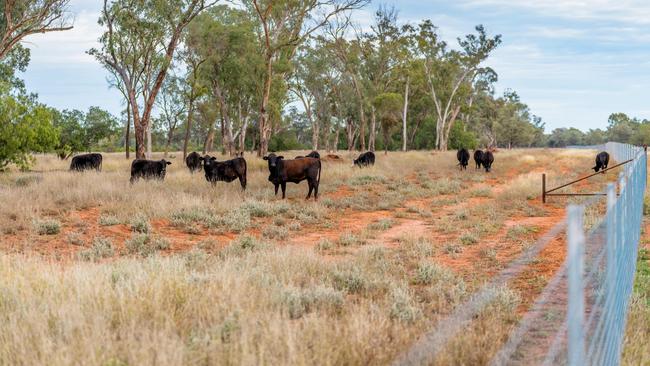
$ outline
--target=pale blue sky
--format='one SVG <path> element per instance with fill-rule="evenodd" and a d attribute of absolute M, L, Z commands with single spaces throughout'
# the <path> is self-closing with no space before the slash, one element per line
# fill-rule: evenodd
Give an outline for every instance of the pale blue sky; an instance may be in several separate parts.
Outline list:
<path fill-rule="evenodd" d="M 541 116 L 547 125 L 547 132 L 556 127 L 605 128 L 609 113 L 624 112 L 632 116 L 650 119 L 649 89 L 650 77 L 650 1 L 642 0 L 436 0 L 425 1 L 406 0 L 387 0 L 371 4 L 353 17 L 363 26 L 371 22 L 373 12 L 380 4 L 393 5 L 398 9 L 401 22 L 415 23 L 427 17 L 438 26 L 444 39 L 455 44 L 456 37 L 472 32 L 475 24 L 484 24 L 491 34 L 503 34 L 503 43 L 487 63 L 499 73 L 498 92 L 510 87 L 516 90 L 535 114 Z M 85 109 L 95 104 L 118 115 L 123 106 L 119 92 L 108 89 L 107 72 L 92 58 L 84 53 L 95 44 L 102 31 L 96 23 L 103 0 L 70 0 L 75 16 L 75 29 L 67 32 L 31 36 L 24 44 L 32 50 L 32 61 L 24 77 L 30 90 L 38 93 L 42 102 L 55 107 Z"/>

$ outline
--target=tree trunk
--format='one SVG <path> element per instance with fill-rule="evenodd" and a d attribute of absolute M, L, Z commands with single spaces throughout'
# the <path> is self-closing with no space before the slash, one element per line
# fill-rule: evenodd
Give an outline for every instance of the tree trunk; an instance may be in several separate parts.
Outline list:
<path fill-rule="evenodd" d="M 314 150 L 318 150 L 319 146 L 320 122 L 317 120 L 312 123 L 312 149 Z"/>
<path fill-rule="evenodd" d="M 247 129 L 248 121 L 248 113 L 245 114 L 247 115 L 242 115 L 241 106 L 241 101 L 239 104 L 238 112 L 239 118 L 241 122 L 239 137 L 239 151 L 244 153 L 245 149 L 245 145 Z"/>
<path fill-rule="evenodd" d="M 171 142 L 173 138 L 174 129 L 170 128 L 169 133 L 168 131 L 168 136 L 165 147 L 164 152 L 164 157 L 166 158 L 168 155 L 169 148 L 171 144 Z"/>
<path fill-rule="evenodd" d="M 188 154 L 188 147 L 191 130 L 193 116 L 194 98 L 195 98 L 194 93 L 194 88 L 193 85 L 190 92 L 190 96 L 188 102 L 188 112 L 186 124 L 186 128 L 184 141 L 183 148 L 183 159 L 184 161 Z"/>
<path fill-rule="evenodd" d="M 147 126 L 147 131 L 146 135 L 147 141 L 147 158 L 150 159 L 151 159 L 152 155 L 152 139 L 151 124 L 150 122 Z"/>
<path fill-rule="evenodd" d="M 222 118 L 222 135 L 224 148 L 228 153 L 231 157 L 233 154 L 234 142 L 232 130 L 232 123 L 228 112 L 228 108 L 226 104 L 225 98 L 219 86 L 215 82 L 214 88 L 215 93 L 219 102 L 220 111 Z"/>
<path fill-rule="evenodd" d="M 127 120 L 125 136 L 125 151 L 126 159 L 130 159 L 130 134 L 131 118 L 131 114 L 130 105 L 131 104 L 127 103 Z"/>
<path fill-rule="evenodd" d="M 365 151 L 366 147 L 365 140 L 365 128 L 366 122 L 365 118 L 364 103 L 363 96 L 357 81 L 356 75 L 352 74 L 352 79 L 354 88 L 357 95 L 359 105 L 360 125 L 360 147 L 361 151 Z"/>
<path fill-rule="evenodd" d="M 215 122 L 211 122 L 209 126 L 208 132 L 204 141 L 203 146 L 203 153 L 204 155 L 212 151 L 214 136 L 215 131 L 214 130 L 214 126 Z"/>
<path fill-rule="evenodd" d="M 448 141 L 451 128 L 460 110 L 460 106 L 458 106 L 453 110 L 448 122 L 442 125 L 443 126 L 439 140 L 440 145 L 439 146 L 439 150 L 445 151 L 448 150 Z"/>
<path fill-rule="evenodd" d="M 368 146 L 369 150 L 374 152 L 375 150 L 376 134 L 376 115 L 374 106 L 371 106 L 371 125 L 370 129 Z"/>
<path fill-rule="evenodd" d="M 340 123 L 339 125 L 340 120 L 339 118 L 339 121 L 337 121 L 336 127 L 334 140 L 333 147 L 334 152 L 338 152 L 339 137 L 340 129 Z"/>
<path fill-rule="evenodd" d="M 407 151 L 407 116 L 408 106 L 409 84 L 410 80 L 408 76 L 407 78 L 406 87 L 405 86 L 404 103 L 402 122 L 402 126 L 403 128 L 402 135 L 402 151 Z"/>
<path fill-rule="evenodd" d="M 136 149 L 136 159 L 146 159 L 145 152 L 145 146 L 146 128 L 146 124 L 141 121 L 138 116 L 134 114 L 134 124 L 135 132 L 134 130 Z"/>
<path fill-rule="evenodd" d="M 349 152 L 353 151 L 354 147 L 354 131 L 351 117 L 347 119 L 347 124 L 346 128 L 347 136 L 348 150 Z"/>
<path fill-rule="evenodd" d="M 261 157 L 267 154 L 271 128 L 267 110 L 270 96 L 273 69 L 272 68 L 272 60 L 273 54 L 271 51 L 267 51 L 266 60 L 266 69 L 265 82 L 263 90 L 262 103 L 261 102 L 259 121 L 259 145 L 258 156 Z M 268 50 L 269 45 L 267 45 Z"/>

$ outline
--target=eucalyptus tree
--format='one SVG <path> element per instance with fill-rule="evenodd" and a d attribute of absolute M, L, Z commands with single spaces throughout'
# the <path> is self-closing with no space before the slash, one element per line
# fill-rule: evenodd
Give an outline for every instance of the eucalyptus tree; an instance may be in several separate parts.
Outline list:
<path fill-rule="evenodd" d="M 4 59 L 10 51 L 26 37 L 35 34 L 68 30 L 73 28 L 72 23 L 72 16 L 69 10 L 69 4 L 70 0 L 4 0 L 0 2 L 0 60 Z"/>
<path fill-rule="evenodd" d="M 373 104 L 377 111 L 379 116 L 383 138 L 384 152 L 387 153 L 390 143 L 390 138 L 392 130 L 397 126 L 401 117 L 403 102 L 403 98 L 401 94 L 387 92 L 389 93 L 383 93 L 374 98 Z"/>
<path fill-rule="evenodd" d="M 424 60 L 425 74 L 429 89 L 429 93 L 435 107 L 436 127 L 436 150 L 446 150 L 450 131 L 463 106 L 463 102 L 471 91 L 471 81 L 481 70 L 480 65 L 487 59 L 489 55 L 501 42 L 501 35 L 489 37 L 482 25 L 476 26 L 477 34 L 466 35 L 464 39 L 458 38 L 460 50 L 449 49 L 445 42 L 440 40 L 436 28 L 429 20 L 424 20 L 412 33 L 417 38 L 415 53 Z"/>
<path fill-rule="evenodd" d="M 177 128 L 181 122 L 185 117 L 187 113 L 187 104 L 185 103 L 184 92 L 182 84 L 182 79 L 174 75 L 166 78 L 161 89 L 159 98 L 157 99 L 156 104 L 160 111 L 159 119 L 165 127 L 167 135 L 164 150 L 164 156 L 167 157 L 171 143 L 172 143 Z"/>
<path fill-rule="evenodd" d="M 352 39 L 347 39 L 348 31 L 351 27 L 350 16 L 337 16 L 335 22 L 329 23 L 326 29 L 328 44 L 328 48 L 335 57 L 337 62 L 335 64 L 342 76 L 349 81 L 355 96 L 345 96 L 354 98 L 345 100 L 356 100 L 357 105 L 356 109 L 356 113 L 358 117 L 358 123 L 353 122 L 355 119 L 353 115 L 348 113 L 346 117 L 346 130 L 348 146 L 348 150 L 351 151 L 356 147 L 356 139 L 358 138 L 360 145 L 360 150 L 366 151 L 366 140 L 365 140 L 367 121 L 366 120 L 366 93 L 363 78 L 360 35 Z M 348 107 L 347 112 L 352 112 Z M 340 97 L 340 92 L 336 94 Z"/>
<path fill-rule="evenodd" d="M 400 68 L 406 61 L 408 53 L 407 42 L 402 29 L 397 25 L 397 12 L 395 8 L 381 7 L 375 12 L 375 21 L 371 28 L 371 32 L 364 33 L 360 40 L 362 61 L 361 65 L 363 78 L 366 85 L 366 98 L 371 101 L 383 93 L 394 91 L 400 87 L 396 84 L 403 82 L 404 69 Z M 377 130 L 376 121 L 376 110 L 373 102 L 370 106 L 371 123 L 369 131 L 369 150 L 374 151 Z M 403 30 L 411 29 L 407 27 Z"/>
<path fill-rule="evenodd" d="M 263 65 L 263 60 L 259 52 L 259 44 L 255 31 L 255 20 L 249 12 L 224 5 L 212 8 L 200 15 L 189 28 L 187 42 L 189 48 L 201 58 L 205 60 L 200 69 L 198 77 L 219 109 L 219 114 L 223 122 L 222 126 L 225 149 L 232 155 L 235 151 L 235 141 L 239 138 L 239 149 L 243 151 L 247 128 L 252 106 L 260 87 Z"/>
<path fill-rule="evenodd" d="M 267 152 L 272 126 L 269 120 L 269 105 L 273 80 L 277 78 L 285 79 L 286 73 L 277 73 L 274 69 L 275 62 L 287 62 L 293 59 L 296 49 L 320 28 L 328 24 L 331 18 L 340 13 L 363 7 L 370 0 L 305 0 L 301 1 L 289 0 L 252 0 L 252 3 L 245 3 L 249 10 L 256 15 L 259 21 L 258 32 L 265 64 L 264 81 L 260 102 L 259 129 L 259 137 L 260 143 L 258 152 L 260 156 Z"/>
<path fill-rule="evenodd" d="M 88 51 L 105 67 L 113 71 L 119 76 L 127 93 L 135 128 L 136 158 L 145 158 L 144 140 L 146 131 L 150 129 L 150 120 L 157 96 L 170 67 L 184 30 L 193 19 L 205 9 L 213 5 L 216 1 L 196 0 L 112 0 L 105 0 L 99 22 L 106 29 L 100 38 L 101 48 Z M 139 67 L 132 69 L 128 66 L 137 63 Z"/>
<path fill-rule="evenodd" d="M 329 122 L 331 111 L 332 86 L 337 75 L 335 70 L 332 66 L 333 61 L 328 49 L 320 37 L 318 40 L 299 49 L 293 61 L 293 71 L 288 83 L 289 89 L 303 105 L 306 116 L 311 126 L 312 132 L 312 149 L 318 150 L 321 130 L 326 130 L 325 142 L 328 148 L 329 128 Z"/>

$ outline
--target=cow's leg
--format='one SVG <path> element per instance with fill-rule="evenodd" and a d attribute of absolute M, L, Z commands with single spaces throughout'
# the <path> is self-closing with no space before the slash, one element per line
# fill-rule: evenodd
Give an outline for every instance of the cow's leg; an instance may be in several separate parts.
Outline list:
<path fill-rule="evenodd" d="M 275 195 L 277 196 L 279 185 L 280 184 L 274 183 Z"/>
<path fill-rule="evenodd" d="M 282 199 L 285 199 L 286 195 L 285 196 L 286 190 L 286 182 L 282 181 L 284 182 L 281 182 L 282 194 Z"/>
<path fill-rule="evenodd" d="M 313 181 L 311 179 L 307 179 L 308 183 L 308 189 L 309 187 L 308 194 L 306 197 L 306 201 L 307 200 L 310 198 L 314 187 L 313 188 L 314 184 Z"/>
<path fill-rule="evenodd" d="M 245 191 L 247 183 L 246 178 L 245 176 L 239 176 L 239 180 L 243 191 L 244 189 Z"/>
<path fill-rule="evenodd" d="M 318 199 L 318 196 L 319 182 L 317 179 L 314 183 L 314 193 L 315 201 L 319 200 Z"/>

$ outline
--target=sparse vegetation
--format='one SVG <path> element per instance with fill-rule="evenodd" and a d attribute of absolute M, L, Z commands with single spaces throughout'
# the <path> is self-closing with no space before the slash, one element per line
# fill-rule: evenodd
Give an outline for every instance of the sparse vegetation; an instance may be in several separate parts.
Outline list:
<path fill-rule="evenodd" d="M 244 194 L 234 185 L 222 184 L 212 187 L 183 169 L 182 163 L 171 165 L 165 182 L 152 181 L 124 189 L 128 182 L 127 163 L 108 154 L 102 174 L 78 174 L 72 179 L 60 171 L 43 174 L 41 180 L 18 188 L 11 178 L 5 186 L 12 194 L 0 192 L 8 207 L 0 216 L 0 226 L 14 245 L 23 245 L 16 238 L 43 216 L 61 222 L 58 234 L 33 236 L 34 248 L 43 251 L 50 239 L 63 244 L 72 260 L 61 269 L 46 264 L 38 278 L 64 293 L 79 295 L 53 299 L 54 293 L 42 294 L 28 286 L 21 296 L 41 299 L 59 315 L 77 308 L 78 317 L 55 317 L 50 323 L 61 332 L 41 337 L 62 351 L 72 341 L 84 348 L 72 353 L 85 362 L 137 364 L 151 362 L 150 356 L 131 346 L 154 347 L 178 364 L 175 354 L 221 360 L 225 363 L 243 363 L 241 348 L 253 350 L 270 363 L 386 364 L 476 289 L 475 275 L 483 279 L 489 271 L 475 272 L 479 268 L 500 269 L 499 245 L 485 250 L 484 239 L 499 233 L 498 239 L 517 242 L 531 240 L 543 232 L 532 226 L 504 226 L 506 221 L 528 213 L 538 214 L 534 202 L 520 196 L 510 206 L 503 201 L 505 187 L 521 173 L 517 164 L 502 168 L 515 171 L 511 179 L 495 175 L 484 178 L 471 177 L 484 172 L 457 172 L 457 167 L 444 165 L 451 153 L 430 154 L 411 152 L 379 157 L 375 167 L 363 170 L 329 164 L 321 182 L 321 200 L 304 202 L 304 185 L 288 186 L 288 201 L 274 198 L 266 166 L 256 157 L 249 157 L 249 184 Z M 514 320 L 505 310 L 510 302 L 501 301 L 492 317 L 482 313 L 474 322 L 467 336 L 452 342 L 474 350 L 462 358 L 468 365 L 494 350 L 481 343 L 488 327 L 501 337 Z M 0 285 L 27 274 L 28 266 L 43 266 L 39 259 L 8 255 L 0 260 L 30 263 L 25 267 L 0 267 Z M 0 335 L 1 353 L 24 344 L 30 329 L 42 329 L 30 320 L 18 333 Z M 70 331 L 76 326 L 86 334 L 102 340 L 102 352 Z M 37 160 L 37 169 L 57 169 L 59 162 L 44 155 Z M 35 304 L 20 297 L 27 305 L 20 311 L 36 314 L 33 321 L 44 321 Z M 259 330 L 264 329 L 291 329 L 291 333 L 269 335 Z M 56 350 L 48 360 L 55 365 L 64 355 Z M 496 164 L 508 160 L 509 152 L 499 152 Z M 395 159 L 414 161 L 409 167 L 394 164 Z M 322 239 L 309 234 L 304 244 L 300 239 L 304 233 L 323 233 Z M 453 268 L 456 262 L 466 263 L 469 255 L 474 259 L 465 267 Z M 411 221 L 419 221 L 418 231 L 409 229 Z M 446 349 L 446 357 L 456 357 L 454 349 Z M 544 161 L 536 151 L 531 153 L 539 163 Z M 160 339 L 175 340 L 160 347 Z M 489 184 L 491 192 L 476 187 Z M 44 343 L 37 343 L 36 349 L 44 350 Z M 263 353 L 272 348 L 282 353 Z M 379 338 L 377 345 L 365 341 Z M 502 300 L 512 297 L 504 291 Z M 9 173 L 15 177 L 25 173 Z"/>
<path fill-rule="evenodd" d="M 92 245 L 89 249 L 83 250 L 78 253 L 78 257 L 82 260 L 87 261 L 97 261 L 101 259 L 106 258 L 113 256 L 115 252 L 112 241 L 109 238 L 98 237 L 93 240 Z"/>
<path fill-rule="evenodd" d="M 55 220 L 44 220 L 40 221 L 35 221 L 34 225 L 38 234 L 41 235 L 54 235 L 59 233 L 61 228 L 61 224 Z"/>

